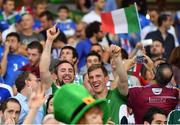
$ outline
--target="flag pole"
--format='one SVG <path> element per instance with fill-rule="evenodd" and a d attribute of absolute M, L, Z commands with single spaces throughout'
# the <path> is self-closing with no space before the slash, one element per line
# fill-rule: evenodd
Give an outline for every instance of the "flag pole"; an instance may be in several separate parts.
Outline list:
<path fill-rule="evenodd" d="M 140 32 L 140 39 L 142 42 L 142 35 L 141 31 L 142 31 L 139 18 L 139 15 L 136 2 L 134 3 L 136 11 L 136 12 L 138 19 L 139 26 Z"/>

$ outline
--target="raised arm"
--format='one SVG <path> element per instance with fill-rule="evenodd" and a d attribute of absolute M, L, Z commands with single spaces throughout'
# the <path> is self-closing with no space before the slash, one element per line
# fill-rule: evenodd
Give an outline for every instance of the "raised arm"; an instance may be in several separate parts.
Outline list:
<path fill-rule="evenodd" d="M 125 96 L 129 95 L 128 94 L 128 78 L 127 73 L 123 64 L 121 56 L 121 48 L 115 45 L 111 45 L 111 46 L 110 48 L 112 57 L 116 66 L 116 72 L 119 77 L 118 85 L 117 86 L 120 93 L 121 94 Z"/>
<path fill-rule="evenodd" d="M 44 48 L 41 58 L 40 63 L 40 76 L 43 84 L 44 82 L 46 90 L 50 88 L 53 81 L 51 77 L 51 73 L 50 73 L 49 69 L 51 58 L 51 52 L 52 44 L 55 38 L 59 35 L 59 31 L 58 30 L 57 32 L 55 27 L 53 27 L 47 30 L 47 38 Z"/>
<path fill-rule="evenodd" d="M 0 75 L 3 76 L 5 75 L 7 68 L 7 58 L 9 51 L 10 45 L 8 41 L 6 41 L 5 44 L 5 48 L 4 52 L 1 62 L 0 66 L 1 64 L 1 74 Z"/>
<path fill-rule="evenodd" d="M 138 51 L 138 50 L 143 49 L 143 44 L 140 42 L 138 42 L 135 47 L 129 55 L 129 59 L 131 59 L 135 56 Z"/>
<path fill-rule="evenodd" d="M 36 116 L 39 109 L 44 103 L 45 101 L 45 90 L 43 85 L 41 84 L 43 83 L 39 83 L 38 89 L 37 92 L 34 92 L 32 93 L 28 103 L 30 110 L 27 115 L 23 123 L 23 125 L 29 124 L 33 124 L 33 122 L 35 118 L 35 116 Z"/>

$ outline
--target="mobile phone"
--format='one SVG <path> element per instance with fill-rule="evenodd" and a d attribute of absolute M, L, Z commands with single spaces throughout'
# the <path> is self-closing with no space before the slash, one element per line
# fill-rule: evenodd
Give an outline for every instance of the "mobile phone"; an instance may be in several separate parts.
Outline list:
<path fill-rule="evenodd" d="M 143 64 L 145 61 L 145 57 L 143 55 L 140 55 L 136 56 L 136 63 L 139 64 Z"/>
<path fill-rule="evenodd" d="M 139 50 L 136 55 L 136 63 L 139 64 L 143 64 L 145 60 L 145 58 L 141 50 Z"/>

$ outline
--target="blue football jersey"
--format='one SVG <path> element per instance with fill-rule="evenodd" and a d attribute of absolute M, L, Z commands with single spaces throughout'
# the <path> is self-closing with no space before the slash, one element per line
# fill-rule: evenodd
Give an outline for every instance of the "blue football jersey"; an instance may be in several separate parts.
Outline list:
<path fill-rule="evenodd" d="M 16 54 L 13 54 L 9 53 L 8 55 L 7 62 L 8 60 L 7 66 L 7 70 L 5 75 L 4 76 L 4 80 L 5 84 L 7 84 L 11 86 L 13 86 L 14 83 L 16 79 L 21 72 L 22 71 L 18 69 L 20 69 L 25 65 L 29 63 L 28 58 L 27 58 L 24 56 Z"/>

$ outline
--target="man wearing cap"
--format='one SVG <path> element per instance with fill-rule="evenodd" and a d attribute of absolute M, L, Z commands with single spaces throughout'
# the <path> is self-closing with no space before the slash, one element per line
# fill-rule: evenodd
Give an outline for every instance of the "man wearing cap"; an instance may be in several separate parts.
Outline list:
<path fill-rule="evenodd" d="M 108 73 L 104 66 L 97 64 L 95 64 L 88 68 L 88 73 L 90 85 L 91 85 L 93 90 L 95 94 L 95 97 L 99 99 L 103 99 L 106 98 L 107 100 L 108 106 L 110 109 L 110 110 L 109 114 L 112 121 L 116 124 L 124 124 L 128 123 L 123 120 L 127 118 L 125 117 L 124 112 L 121 111 L 122 107 L 120 106 L 124 105 L 125 106 L 127 98 L 126 97 L 128 93 L 128 87 L 127 74 L 124 67 L 122 63 L 120 47 L 113 45 L 110 47 L 110 51 L 115 62 L 116 67 L 117 65 L 116 71 L 119 77 L 118 86 L 113 90 L 108 90 L 107 86 L 106 88 L 106 83 L 107 83 L 109 79 L 108 77 Z"/>
<path fill-rule="evenodd" d="M 63 86 L 62 86 L 55 94 L 53 103 L 55 119 L 64 123 L 69 124 L 106 124 L 108 119 L 108 107 L 105 99 L 101 99 L 95 100 L 90 94 L 83 86 L 75 84 L 67 84 Z M 61 101 L 61 102 L 59 101 L 60 99 Z"/>

